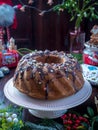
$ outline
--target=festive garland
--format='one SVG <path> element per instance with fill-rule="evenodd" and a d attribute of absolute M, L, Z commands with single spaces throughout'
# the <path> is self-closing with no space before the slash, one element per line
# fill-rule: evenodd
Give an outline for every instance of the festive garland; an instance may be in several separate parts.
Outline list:
<path fill-rule="evenodd" d="M 28 53 L 33 52 L 33 50 L 26 48 L 19 48 L 21 49 L 17 49 L 17 53 L 18 52 L 20 56 L 22 56 Z"/>
<path fill-rule="evenodd" d="M 82 115 L 79 113 L 75 111 L 70 110 L 62 116 L 60 118 L 62 122 L 63 123 L 58 123 L 58 122 L 52 119 L 40 119 L 40 122 L 38 123 L 32 122 L 28 122 L 30 121 L 25 122 L 22 120 L 22 116 L 23 108 L 21 107 L 11 105 L 10 104 L 7 108 L 3 109 L 0 110 L 0 130 L 97 130 L 98 126 L 98 116 L 91 107 L 87 107 L 87 113 L 86 113 Z"/>

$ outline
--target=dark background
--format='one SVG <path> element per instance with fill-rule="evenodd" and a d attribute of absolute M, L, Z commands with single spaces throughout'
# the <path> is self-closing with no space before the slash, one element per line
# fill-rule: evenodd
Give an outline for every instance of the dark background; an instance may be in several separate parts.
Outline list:
<path fill-rule="evenodd" d="M 69 39 L 69 31 L 74 28 L 74 20 L 73 22 L 69 22 L 70 18 L 69 13 L 68 15 L 66 11 L 63 12 L 59 15 L 55 12 L 52 11 L 44 14 L 44 16 L 40 16 L 38 11 L 34 10 L 35 9 L 26 8 L 26 9 L 25 13 L 18 10 L 16 11 L 16 15 L 18 23 L 18 25 L 17 29 L 10 29 L 11 31 L 11 36 L 15 38 L 18 48 L 25 48 L 23 47 L 29 48 L 35 50 L 35 49 L 39 50 L 43 50 L 47 49 L 52 50 L 60 50 L 69 51 L 70 46 Z M 90 37 L 91 33 L 90 32 L 91 28 L 96 24 L 98 25 L 98 20 L 93 21 L 91 22 L 87 19 L 86 19 L 82 22 L 82 26 L 81 24 L 82 29 L 86 34 L 86 41 L 88 41 Z M 54 4 L 51 6 L 47 5 L 47 0 L 35 0 L 33 6 L 42 10 L 47 10 L 53 6 L 59 3 L 60 3 L 61 0 L 54 0 Z M 13 0 L 13 4 L 15 5 L 19 3 L 18 0 Z M 26 5 L 27 1 L 28 0 L 24 0 L 23 1 Z"/>

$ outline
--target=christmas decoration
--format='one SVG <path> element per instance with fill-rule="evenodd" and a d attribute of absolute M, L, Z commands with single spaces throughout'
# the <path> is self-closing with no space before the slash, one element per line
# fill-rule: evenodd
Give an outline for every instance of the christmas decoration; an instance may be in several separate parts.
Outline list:
<path fill-rule="evenodd" d="M 4 49 L 4 48 L 2 44 L 2 40 L 0 40 L 0 51 L 1 53 Z"/>
<path fill-rule="evenodd" d="M 20 4 L 13 6 L 12 0 L 0 0 L 0 26 L 7 27 L 11 26 L 10 25 L 15 29 L 17 26 L 17 22 L 15 14 L 15 9 L 17 9 L 21 10 L 22 5 Z"/>
<path fill-rule="evenodd" d="M 1 60 L 1 67 L 4 66 L 6 66 L 10 68 L 16 67 L 19 60 L 19 56 L 16 50 L 11 50 L 13 51 L 7 51 L 6 53 L 2 53 L 0 58 Z"/>
<path fill-rule="evenodd" d="M 9 44 L 8 48 L 11 52 L 11 50 L 16 50 L 17 48 L 17 46 L 15 44 L 15 40 L 12 36 L 9 41 Z"/>
<path fill-rule="evenodd" d="M 17 27 L 17 21 L 15 13 L 16 9 L 21 9 L 19 10 L 23 11 L 22 6 L 21 4 L 13 6 L 12 0 L 0 0 L 0 40 L 1 40 L 3 45 L 7 43 L 4 42 L 6 42 L 4 38 L 5 32 L 7 35 L 7 40 L 9 43 L 10 35 L 9 27 L 13 27 L 11 28 L 16 29 Z"/>
<path fill-rule="evenodd" d="M 13 24 L 13 23 L 15 12 L 12 6 L 6 4 L 2 4 L 1 6 L 0 4 L 0 26 L 7 27 Z"/>

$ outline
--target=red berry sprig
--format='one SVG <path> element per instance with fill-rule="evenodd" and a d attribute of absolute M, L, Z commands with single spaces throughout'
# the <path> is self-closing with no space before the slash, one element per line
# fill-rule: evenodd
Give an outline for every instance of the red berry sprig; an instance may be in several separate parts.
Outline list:
<path fill-rule="evenodd" d="M 86 126 L 87 126 L 89 126 L 89 121 L 87 120 L 88 119 L 82 116 L 80 116 L 76 114 L 71 113 L 67 113 L 65 114 L 61 117 L 63 121 L 64 127 L 65 125 L 66 130 L 78 130 L 80 128 L 84 128 L 86 130 Z M 87 125 L 85 126 L 83 125 L 84 123 Z"/>

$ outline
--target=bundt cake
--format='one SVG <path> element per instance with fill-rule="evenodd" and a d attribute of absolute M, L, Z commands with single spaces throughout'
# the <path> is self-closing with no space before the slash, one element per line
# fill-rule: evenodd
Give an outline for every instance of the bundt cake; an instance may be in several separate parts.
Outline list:
<path fill-rule="evenodd" d="M 43 51 L 35 51 L 29 54 L 24 55 L 20 60 L 17 66 L 13 79 L 13 83 L 16 88 L 21 92 L 26 94 L 34 98 L 39 99 L 43 99 L 50 100 L 59 99 L 65 97 L 67 97 L 76 93 L 83 87 L 84 83 L 84 79 L 82 75 L 82 70 L 80 64 L 76 61 L 71 54 L 67 54 L 62 51 L 58 52 L 59 51 L 52 51 L 47 50 Z"/>

